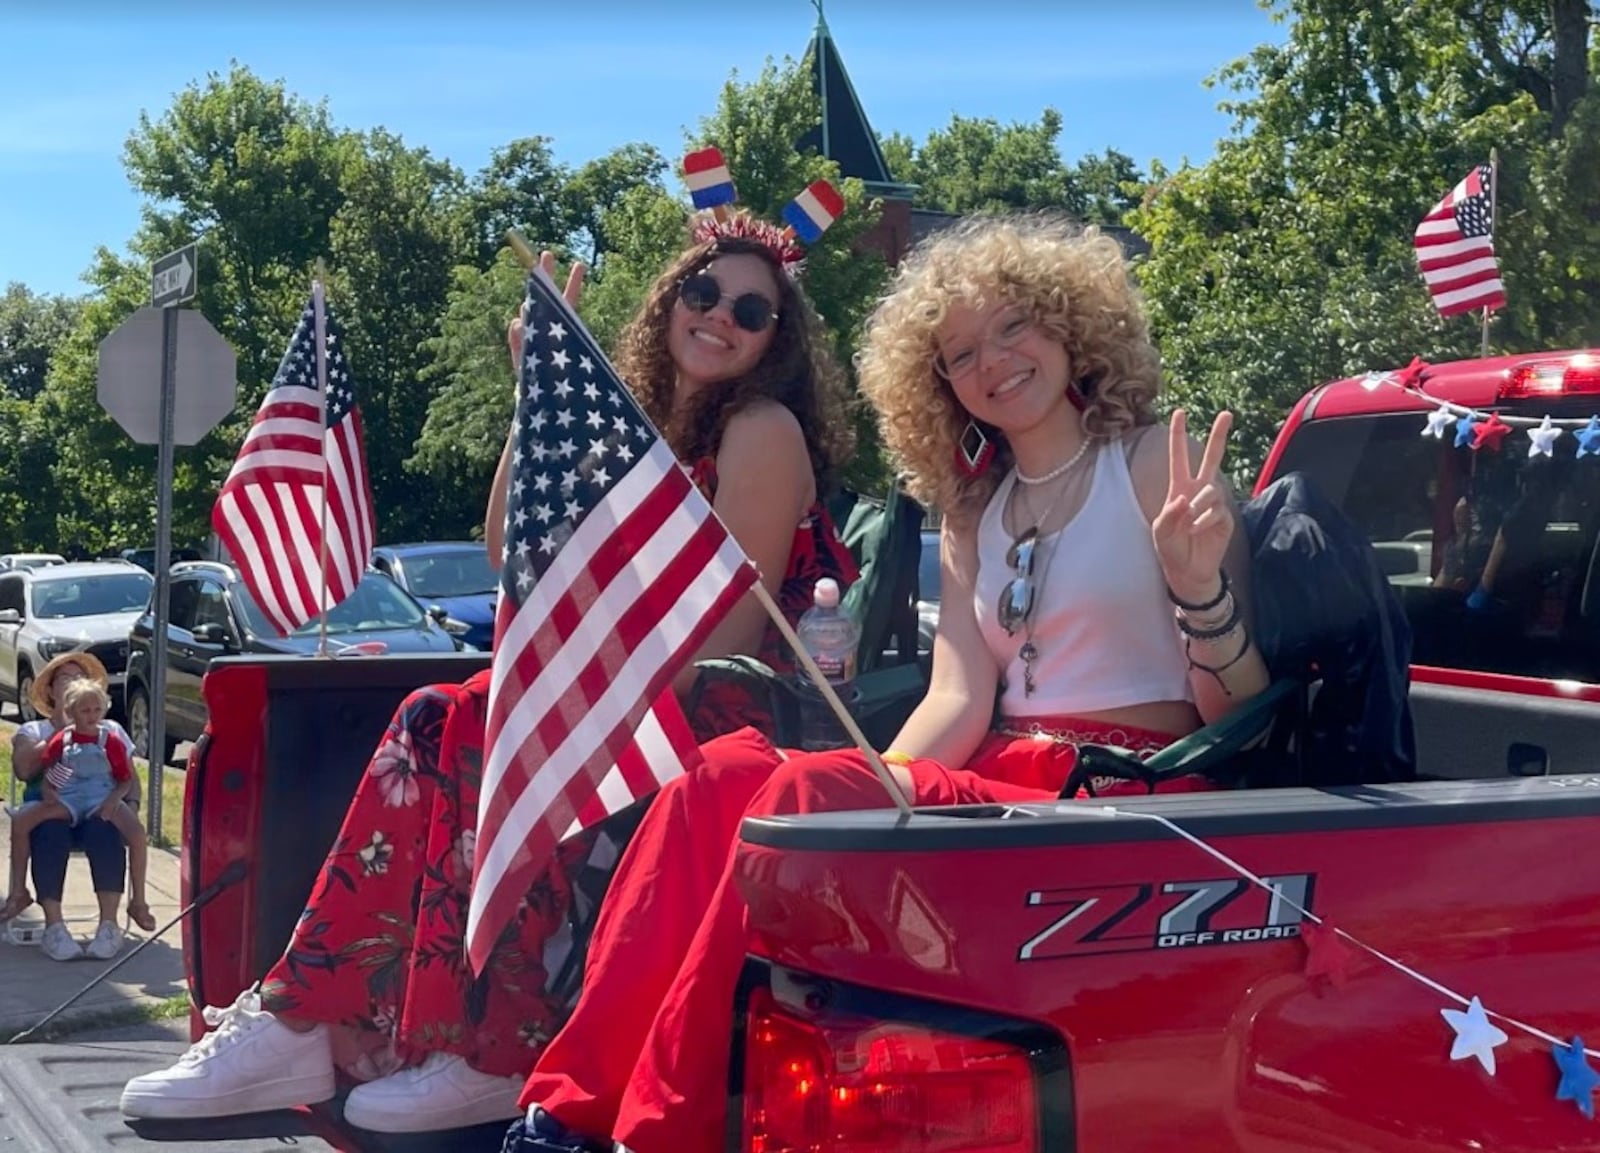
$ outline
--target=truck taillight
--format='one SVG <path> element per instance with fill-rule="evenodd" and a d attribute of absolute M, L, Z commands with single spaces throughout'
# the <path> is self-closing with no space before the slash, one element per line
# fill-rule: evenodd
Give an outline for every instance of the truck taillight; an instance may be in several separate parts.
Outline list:
<path fill-rule="evenodd" d="M 1498 390 L 1498 395 L 1504 399 L 1558 398 L 1571 395 L 1589 395 L 1600 393 L 1600 358 L 1581 353 L 1572 356 L 1524 362 L 1515 367 Z"/>
<path fill-rule="evenodd" d="M 752 989 L 746 1018 L 742 1151 L 754 1153 L 1037 1153 L 1040 1121 L 1038 1088 L 1029 1052 L 1003 1041 L 944 1032 L 911 1023 L 858 1019 L 824 1012 L 801 1019 L 777 1004 L 768 989 Z"/>

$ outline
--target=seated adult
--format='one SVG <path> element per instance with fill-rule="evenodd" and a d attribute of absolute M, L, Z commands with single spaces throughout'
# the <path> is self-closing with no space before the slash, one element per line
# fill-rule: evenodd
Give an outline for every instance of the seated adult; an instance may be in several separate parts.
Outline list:
<path fill-rule="evenodd" d="M 71 961 L 86 955 L 103 960 L 115 957 L 123 942 L 118 913 L 125 887 L 127 846 L 114 824 L 98 816 L 89 816 L 75 824 L 65 820 L 46 821 L 34 829 L 28 842 L 35 893 L 46 923 L 41 951 L 54 961 Z M 106 689 L 110 681 L 103 663 L 87 652 L 71 652 L 52 659 L 37 673 L 30 691 L 30 703 L 40 718 L 20 725 L 12 740 L 12 768 L 18 779 L 28 783 L 31 796 L 46 768 L 43 753 L 51 737 L 70 723 L 64 712 L 62 689 L 73 679 L 87 677 Z M 86 949 L 65 925 L 62 906 L 69 857 L 75 849 L 87 855 L 99 913 L 98 929 Z M 131 751 L 132 741 L 121 727 L 109 721 L 105 722 Z"/>
<path fill-rule="evenodd" d="M 514 1117 L 524 1077 L 564 1011 L 546 998 L 545 947 L 565 921 L 570 859 L 558 860 L 531 889 L 511 931 L 499 941 L 480 980 L 468 972 L 462 944 L 469 898 L 489 675 L 484 671 L 461 686 L 422 689 L 403 703 L 369 766 L 289 946 L 262 983 L 225 1010 L 206 1010 L 217 1027 L 170 1068 L 130 1080 L 120 1103 L 129 1116 L 170 1119 L 224 1116 L 316 1103 L 333 1096 L 335 1065 L 363 1081 L 346 1100 L 345 1117 L 360 1127 L 389 1133 L 437 1130 Z M 821 502 L 851 448 L 845 380 L 814 310 L 786 266 L 787 241 L 774 229 L 744 227 L 733 233 L 701 232 L 661 276 L 620 341 L 616 367 L 680 460 L 686 463 L 792 623 L 811 604 L 813 583 L 824 575 L 849 585 L 857 572 Z M 759 652 L 779 670 L 792 667 L 758 601 L 750 596 L 718 624 L 697 657 Z M 707 693 L 690 719 L 701 738 L 747 723 L 748 709 L 724 693 Z M 487 507 L 488 545 L 498 564 L 509 442 Z M 520 330 L 512 327 L 513 358 L 520 362 Z M 676 684 L 682 694 L 694 683 L 690 668 Z M 569 300 L 577 296 L 581 271 L 568 284 Z"/>
<path fill-rule="evenodd" d="M 885 755 L 901 791 L 917 805 L 1054 800 L 1085 741 L 1151 751 L 1246 702 L 1269 682 L 1244 614 L 1245 539 L 1220 469 L 1231 418 L 1219 415 L 1195 469 L 1182 411 L 1161 431 L 1152 407 L 1159 385 L 1158 361 L 1118 243 L 1046 216 L 971 219 L 924 242 L 906 263 L 869 324 L 860 361 L 861 384 L 914 494 L 943 509 L 941 607 L 929 692 Z M 723 1147 L 734 990 L 748 944 L 732 862 L 744 816 L 885 807 L 892 801 L 860 752 L 783 753 L 753 730 L 707 743 L 704 767 L 665 786 L 627 848 L 599 915 L 577 1010 L 541 1055 L 522 1097 L 528 1112 L 507 1137 L 507 1151 L 628 1148 L 633 1153 L 713 1153 Z"/>

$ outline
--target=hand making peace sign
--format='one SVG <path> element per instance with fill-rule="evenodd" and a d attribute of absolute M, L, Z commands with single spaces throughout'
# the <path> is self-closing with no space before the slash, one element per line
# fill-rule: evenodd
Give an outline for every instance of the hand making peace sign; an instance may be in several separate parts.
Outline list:
<path fill-rule="evenodd" d="M 1165 504 L 1151 525 L 1154 545 L 1170 590 L 1181 600 L 1203 604 L 1216 596 L 1223 562 L 1236 525 L 1220 470 L 1232 421 L 1231 412 L 1219 412 L 1207 437 L 1198 471 L 1192 471 L 1186 413 L 1180 409 L 1172 414 L 1169 432 L 1169 483 Z"/>

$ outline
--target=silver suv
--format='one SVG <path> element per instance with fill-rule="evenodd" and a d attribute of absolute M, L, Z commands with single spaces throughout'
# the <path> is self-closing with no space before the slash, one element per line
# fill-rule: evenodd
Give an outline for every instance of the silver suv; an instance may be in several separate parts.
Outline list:
<path fill-rule="evenodd" d="M 36 717 L 28 698 L 35 672 L 51 659 L 68 651 L 87 650 L 102 661 L 110 675 L 113 701 L 121 701 L 128 656 L 128 633 L 150 600 L 154 578 L 140 567 L 124 561 L 54 564 L 40 568 L 0 571 L 0 699 L 16 702 L 25 721 Z"/>

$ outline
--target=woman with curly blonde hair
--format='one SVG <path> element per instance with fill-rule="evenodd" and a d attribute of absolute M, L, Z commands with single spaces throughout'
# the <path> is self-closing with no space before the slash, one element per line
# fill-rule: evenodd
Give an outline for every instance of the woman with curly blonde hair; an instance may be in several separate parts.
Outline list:
<path fill-rule="evenodd" d="M 883 757 L 910 803 L 924 805 L 1055 800 L 1067 780 L 1081 742 L 1151 751 L 1219 716 L 1266 687 L 1267 677 L 1243 613 L 1243 535 L 1219 469 L 1231 418 L 1219 416 L 1194 470 L 1183 412 L 1175 413 L 1165 437 L 1152 434 L 1159 365 L 1120 249 L 1112 240 L 1049 217 L 992 217 L 967 222 L 928 241 L 907 261 L 869 324 L 860 360 L 861 382 L 916 493 L 944 508 L 941 611 L 929 692 Z M 724 1139 L 728 1046 L 703 1040 L 731 1036 L 734 993 L 747 945 L 733 849 L 744 817 L 885 807 L 891 799 L 861 752 L 784 753 L 748 729 L 702 746 L 705 766 L 665 788 L 624 859 L 612 892 L 635 892 L 649 878 L 650 900 L 603 905 L 576 1014 L 546 1049 L 525 1089 L 516 1150 L 609 1149 L 611 1140 L 637 1153 L 712 1153 Z"/>

